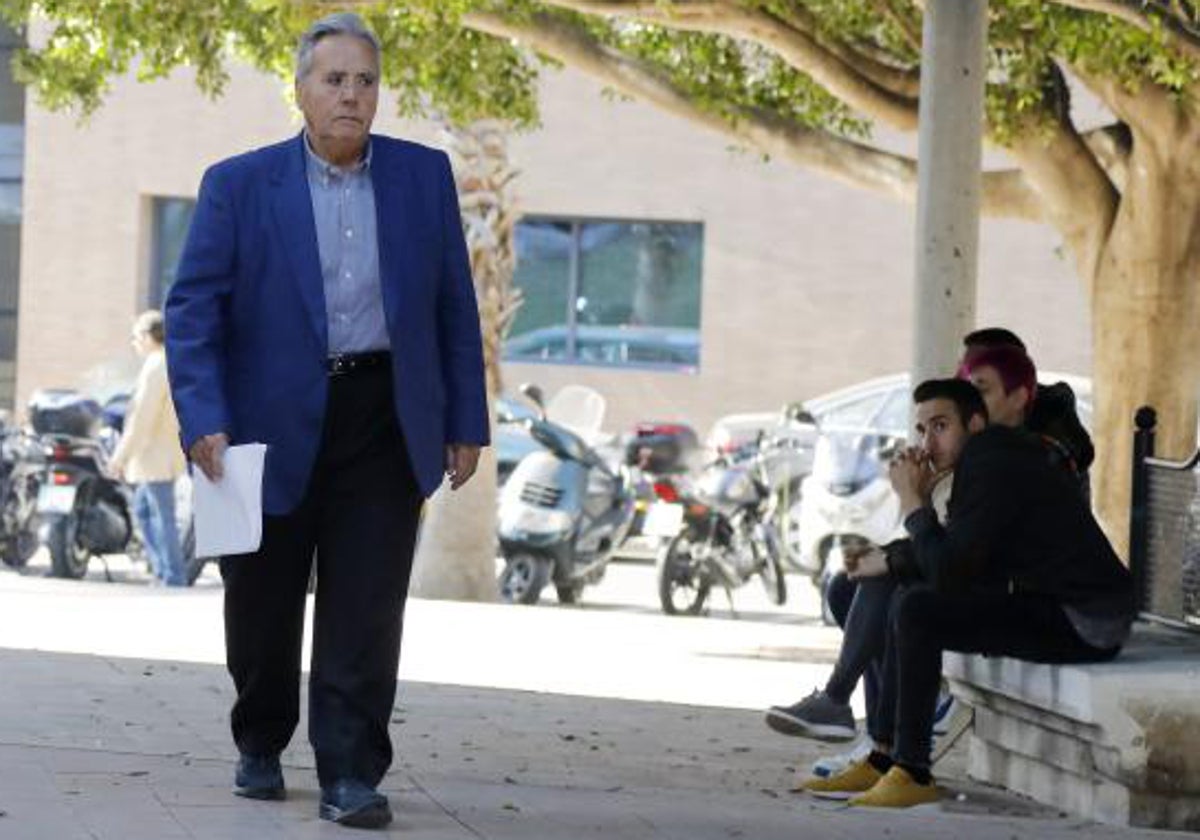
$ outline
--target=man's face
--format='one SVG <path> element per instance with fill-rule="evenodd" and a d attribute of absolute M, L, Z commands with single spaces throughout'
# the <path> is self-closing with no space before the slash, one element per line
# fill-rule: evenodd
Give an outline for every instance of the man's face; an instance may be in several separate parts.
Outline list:
<path fill-rule="evenodd" d="M 985 365 L 974 368 L 968 379 L 979 391 L 988 410 L 990 424 L 1017 427 L 1022 426 L 1029 399 L 1028 390 L 1022 386 L 1009 393 L 1005 393 L 1003 381 L 995 368 Z"/>
<path fill-rule="evenodd" d="M 963 426 L 955 401 L 944 398 L 936 398 L 917 404 L 916 409 L 916 428 L 922 448 L 928 456 L 935 471 L 939 472 L 953 468 L 970 435 L 983 425 L 982 418 L 977 415 L 972 418 L 971 427 Z"/>
<path fill-rule="evenodd" d="M 377 108 L 379 71 L 374 51 L 367 41 L 353 35 L 331 35 L 323 38 L 313 48 L 311 65 L 308 72 L 296 85 L 297 101 L 304 115 L 309 134 L 318 152 L 329 153 L 351 149 L 359 153 L 365 144 Z"/>

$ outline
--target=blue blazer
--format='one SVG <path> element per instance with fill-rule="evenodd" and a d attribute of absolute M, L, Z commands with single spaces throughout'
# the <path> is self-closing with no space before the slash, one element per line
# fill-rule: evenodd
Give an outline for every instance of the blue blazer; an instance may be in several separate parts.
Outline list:
<path fill-rule="evenodd" d="M 268 445 L 263 494 L 265 513 L 280 515 L 293 510 L 303 498 L 317 454 L 327 400 L 327 324 L 323 286 L 302 135 L 293 139 L 216 163 L 203 176 L 192 224 L 165 307 L 168 371 L 186 452 L 202 436 L 225 431 L 233 443 L 261 442 Z M 372 135 L 371 174 L 375 196 L 382 295 L 391 347 L 395 408 L 421 492 L 429 496 L 442 481 L 446 442 L 488 444 L 489 432 L 479 320 L 453 177 L 446 154 L 420 145 Z"/>

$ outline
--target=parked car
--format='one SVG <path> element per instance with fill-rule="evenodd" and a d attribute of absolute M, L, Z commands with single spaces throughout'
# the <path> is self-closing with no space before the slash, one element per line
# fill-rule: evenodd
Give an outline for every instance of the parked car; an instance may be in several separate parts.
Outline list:
<path fill-rule="evenodd" d="M 536 329 L 511 337 L 504 343 L 505 360 L 520 362 L 548 362 L 651 367 L 669 367 L 674 369 L 695 370 L 699 366 L 700 344 L 699 331 L 693 328 L 629 326 L 576 325 L 572 335 L 567 325 L 555 325 Z"/>

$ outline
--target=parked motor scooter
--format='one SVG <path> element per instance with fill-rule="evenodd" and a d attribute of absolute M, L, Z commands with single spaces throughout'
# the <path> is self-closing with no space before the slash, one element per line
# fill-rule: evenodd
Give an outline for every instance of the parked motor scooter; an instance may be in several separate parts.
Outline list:
<path fill-rule="evenodd" d="M 501 490 L 498 517 L 498 534 L 505 565 L 499 579 L 500 598 L 511 603 L 534 604 L 547 584 L 553 581 L 560 603 L 575 603 L 586 585 L 600 581 L 615 548 L 623 542 L 634 514 L 634 497 L 628 468 L 610 466 L 585 439 L 589 429 L 598 431 L 603 415 L 603 399 L 593 391 L 579 393 L 592 408 L 589 412 L 560 411 L 559 416 L 572 416 L 571 423 L 548 420 L 540 388 L 527 384 L 520 389 L 539 409 L 538 417 L 523 421 L 541 448 L 528 454 L 520 461 Z"/>
<path fill-rule="evenodd" d="M 661 535 L 644 533 L 643 526 L 646 515 L 652 505 L 660 501 L 678 502 L 677 486 L 683 482 L 699 444 L 695 430 L 689 424 L 678 422 L 646 422 L 636 424 L 632 435 L 625 440 L 624 459 L 634 480 L 635 514 L 626 539 L 620 550 L 621 556 L 651 560 L 657 558 L 664 539 Z"/>
<path fill-rule="evenodd" d="M 904 535 L 899 501 L 888 480 L 885 465 L 891 454 L 904 445 L 904 441 L 876 431 L 853 429 L 823 429 L 816 443 L 812 473 L 802 482 L 798 543 L 800 547 L 799 566 L 821 590 L 824 620 L 833 623 L 826 596 L 829 579 L 843 568 L 844 554 L 867 544 L 882 545 Z"/>

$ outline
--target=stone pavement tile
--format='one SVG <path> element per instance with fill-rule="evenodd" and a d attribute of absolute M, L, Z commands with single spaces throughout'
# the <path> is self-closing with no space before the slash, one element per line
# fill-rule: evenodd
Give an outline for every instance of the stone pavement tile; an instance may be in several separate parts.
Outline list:
<path fill-rule="evenodd" d="M 5 799 L 19 797 L 23 799 L 53 799 L 58 797 L 58 790 L 53 777 L 39 761 L 25 751 L 0 746 L 0 808 Z"/>
<path fill-rule="evenodd" d="M 240 800 L 226 793 L 225 804 L 205 805 L 171 805 L 173 816 L 188 830 L 192 840 L 305 840 L 309 838 L 346 838 L 346 830 L 318 819 L 319 795 L 313 782 L 312 788 L 290 789 L 287 801 L 265 803 Z M 428 838 L 432 840 L 470 840 L 472 834 L 418 790 L 385 785 L 380 787 L 390 798 L 396 819 L 387 831 L 371 833 L 372 837 Z"/>
<path fill-rule="evenodd" d="M 0 789 L 0 840 L 95 840 L 94 835 L 80 822 L 70 806 L 57 797 L 27 797 Z"/>
<path fill-rule="evenodd" d="M 629 790 L 607 791 L 508 785 L 490 785 L 441 777 L 421 780 L 426 792 L 479 836 L 491 840 L 547 840 L 665 838 L 672 840 L 803 840 L 862 840 L 875 837 L 899 840 L 1071 840 L 1076 838 L 1166 840 L 1164 833 L 1111 828 L 1074 820 L 967 815 L 948 810 L 946 805 L 904 812 L 867 811 L 796 795 L 781 796 L 766 792 Z"/>

